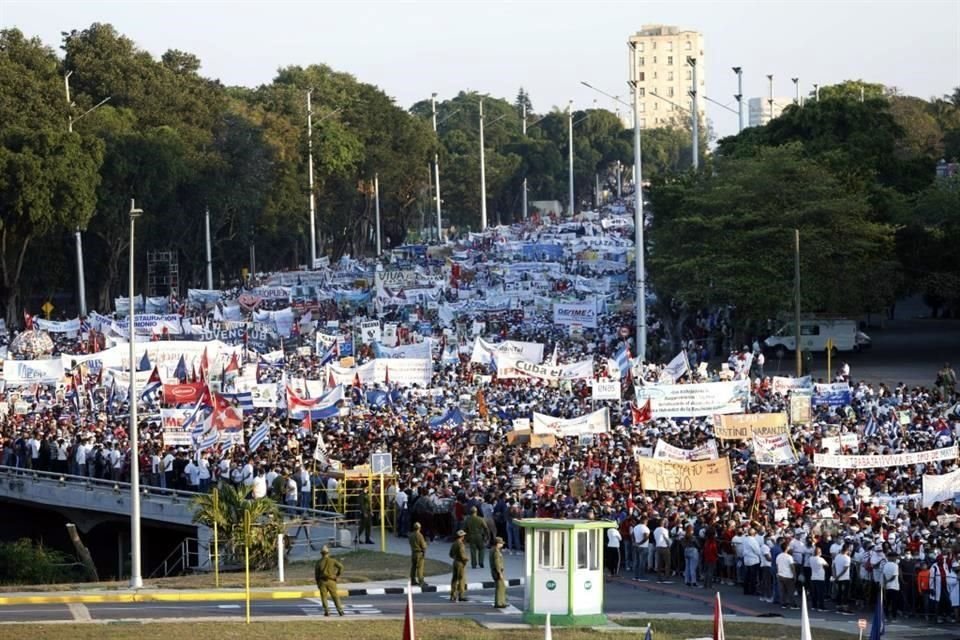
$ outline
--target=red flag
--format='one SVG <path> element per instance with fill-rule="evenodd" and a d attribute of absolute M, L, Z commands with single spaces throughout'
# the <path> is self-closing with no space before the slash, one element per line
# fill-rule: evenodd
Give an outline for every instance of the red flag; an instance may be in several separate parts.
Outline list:
<path fill-rule="evenodd" d="M 416 640 L 414 624 L 414 616 L 412 594 L 412 584 L 408 581 L 407 596 L 407 602 L 405 610 L 404 624 L 404 628 L 402 640 Z"/>
<path fill-rule="evenodd" d="M 336 386 L 336 381 L 334 377 L 332 369 L 330 369 L 329 372 L 327 383 L 327 389 L 331 389 Z"/>
<path fill-rule="evenodd" d="M 362 387 L 358 371 L 355 375 L 353 383 L 353 387 L 359 389 Z"/>
<path fill-rule="evenodd" d="M 652 411 L 650 398 L 642 406 L 638 408 L 634 405 L 631 408 L 632 421 L 634 425 L 638 425 L 648 421 L 652 420 Z"/>
<path fill-rule="evenodd" d="M 310 410 L 307 410 L 301 422 L 300 429 L 303 432 L 308 433 L 312 433 L 312 419 Z"/>
<path fill-rule="evenodd" d="M 713 631 L 712 640 L 725 640 L 724 626 L 720 596 L 719 592 L 717 592 L 714 604 L 714 608 Z"/>

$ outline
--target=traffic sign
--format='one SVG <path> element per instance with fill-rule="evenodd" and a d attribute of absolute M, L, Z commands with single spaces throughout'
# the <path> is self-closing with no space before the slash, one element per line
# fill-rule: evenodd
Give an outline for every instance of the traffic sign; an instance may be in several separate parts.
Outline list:
<path fill-rule="evenodd" d="M 375 475 L 385 474 L 383 475 L 393 474 L 392 453 L 372 453 L 371 456 L 370 463 L 371 473 Z"/>
<path fill-rule="evenodd" d="M 49 320 L 51 315 L 55 308 L 53 304 L 48 300 L 42 305 L 41 309 L 45 315 L 46 319 Z"/>
<path fill-rule="evenodd" d="M 859 619 L 858 622 L 858 628 L 861 630 L 865 630 L 867 626 L 867 620 L 865 619 Z"/>

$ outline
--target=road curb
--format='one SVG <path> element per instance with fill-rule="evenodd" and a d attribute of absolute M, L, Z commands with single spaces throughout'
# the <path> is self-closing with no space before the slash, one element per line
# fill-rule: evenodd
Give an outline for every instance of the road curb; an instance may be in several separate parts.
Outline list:
<path fill-rule="evenodd" d="M 642 582 L 619 576 L 612 576 L 610 580 L 621 585 L 658 593 L 710 605 L 714 604 L 714 598 L 709 596 L 687 590 L 674 589 L 655 582 Z M 761 616 L 762 612 L 724 601 L 723 608 L 741 615 L 756 617 Z"/>
<path fill-rule="evenodd" d="M 98 604 L 164 602 L 206 602 L 243 601 L 247 598 L 244 591 L 231 590 L 205 591 L 181 591 L 164 592 L 88 593 L 44 595 L 28 595 L 0 596 L 0 606 L 52 604 Z M 319 598 L 321 593 L 315 589 L 286 589 L 269 591 L 251 591 L 250 599 L 261 601 Z M 381 595 L 401 595 L 407 593 L 407 587 L 401 586 L 337 590 L 341 597 L 359 597 Z M 447 593 L 451 591 L 450 585 L 432 585 L 425 587 L 412 587 L 411 593 Z M 496 587 L 494 580 L 467 584 L 467 591 L 476 591 L 492 589 Z M 523 578 L 507 580 L 508 587 L 521 586 L 525 583 Z"/>

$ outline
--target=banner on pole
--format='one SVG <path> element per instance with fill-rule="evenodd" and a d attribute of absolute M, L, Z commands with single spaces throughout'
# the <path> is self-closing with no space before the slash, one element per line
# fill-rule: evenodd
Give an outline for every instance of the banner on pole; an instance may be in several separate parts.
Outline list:
<path fill-rule="evenodd" d="M 650 399 L 653 418 L 670 417 L 700 417 L 718 414 L 727 414 L 742 413 L 745 402 L 749 394 L 750 384 L 748 380 L 677 385 L 637 385 L 635 388 L 638 407 Z"/>
<path fill-rule="evenodd" d="M 690 462 L 645 458 L 638 457 L 636 460 L 643 490 L 670 492 L 674 493 L 732 489 L 730 468 L 728 458 Z"/>
<path fill-rule="evenodd" d="M 757 464 L 761 465 L 772 466 L 796 464 L 798 460 L 788 435 L 759 435 L 755 433 L 752 438 L 753 449 Z"/>
<path fill-rule="evenodd" d="M 895 454 L 856 455 L 814 454 L 814 466 L 824 468 L 847 469 L 864 469 L 886 467 L 906 466 L 946 460 L 955 460 L 958 454 L 958 447 L 956 446 L 918 452 Z"/>
<path fill-rule="evenodd" d="M 653 459 L 663 459 L 681 461 L 715 460 L 719 458 L 716 440 L 711 440 L 704 444 L 691 449 L 685 449 L 674 446 L 667 443 L 663 440 L 658 440 L 652 456 Z"/>
<path fill-rule="evenodd" d="M 593 434 L 606 433 L 609 428 L 609 411 L 605 407 L 586 415 L 575 418 L 567 419 L 558 418 L 534 412 L 532 423 L 532 430 L 534 434 L 554 434 L 560 437 L 578 436 L 585 434 Z"/>
<path fill-rule="evenodd" d="M 592 400 L 597 401 L 613 400 L 620 401 L 621 399 L 622 384 L 618 381 L 594 381 L 592 388 Z"/>
<path fill-rule="evenodd" d="M 756 435 L 763 436 L 785 434 L 789 433 L 786 414 L 782 413 L 760 413 L 758 414 L 734 414 L 714 416 L 714 433 L 717 438 L 728 440 L 747 440 Z"/>

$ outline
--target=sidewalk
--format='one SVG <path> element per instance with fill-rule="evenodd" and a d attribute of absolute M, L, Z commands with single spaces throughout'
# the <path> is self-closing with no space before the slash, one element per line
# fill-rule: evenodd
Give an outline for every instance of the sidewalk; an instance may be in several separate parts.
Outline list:
<path fill-rule="evenodd" d="M 92 586 L 87 590 L 63 592 L 13 592 L 0 595 L 0 605 L 77 604 L 156 602 L 187 602 L 238 601 L 245 599 L 245 590 L 233 588 L 209 589 L 162 589 L 150 588 L 123 591 Z M 364 583 L 344 583 L 339 590 L 340 595 L 350 597 L 404 593 L 408 584 L 406 577 L 392 580 Z M 301 585 L 287 588 L 277 587 L 251 588 L 251 600 L 281 600 L 319 597 L 319 590 Z M 489 564 L 485 561 L 485 568 L 467 569 L 468 591 L 494 589 L 495 585 L 490 574 Z M 504 563 L 509 586 L 523 585 L 523 555 L 512 555 L 504 552 Z M 412 592 L 450 592 L 451 572 L 426 577 L 429 586 L 425 588 L 413 587 Z M 387 553 L 409 556 L 409 540 L 387 533 Z M 448 555 L 450 543 L 438 540 L 428 546 L 427 557 L 443 562 L 450 562 Z M 361 550 L 380 551 L 379 530 L 373 536 L 374 545 L 360 545 Z M 305 553 L 299 555 L 298 560 L 311 560 L 319 558 L 319 552 L 313 555 Z"/>

